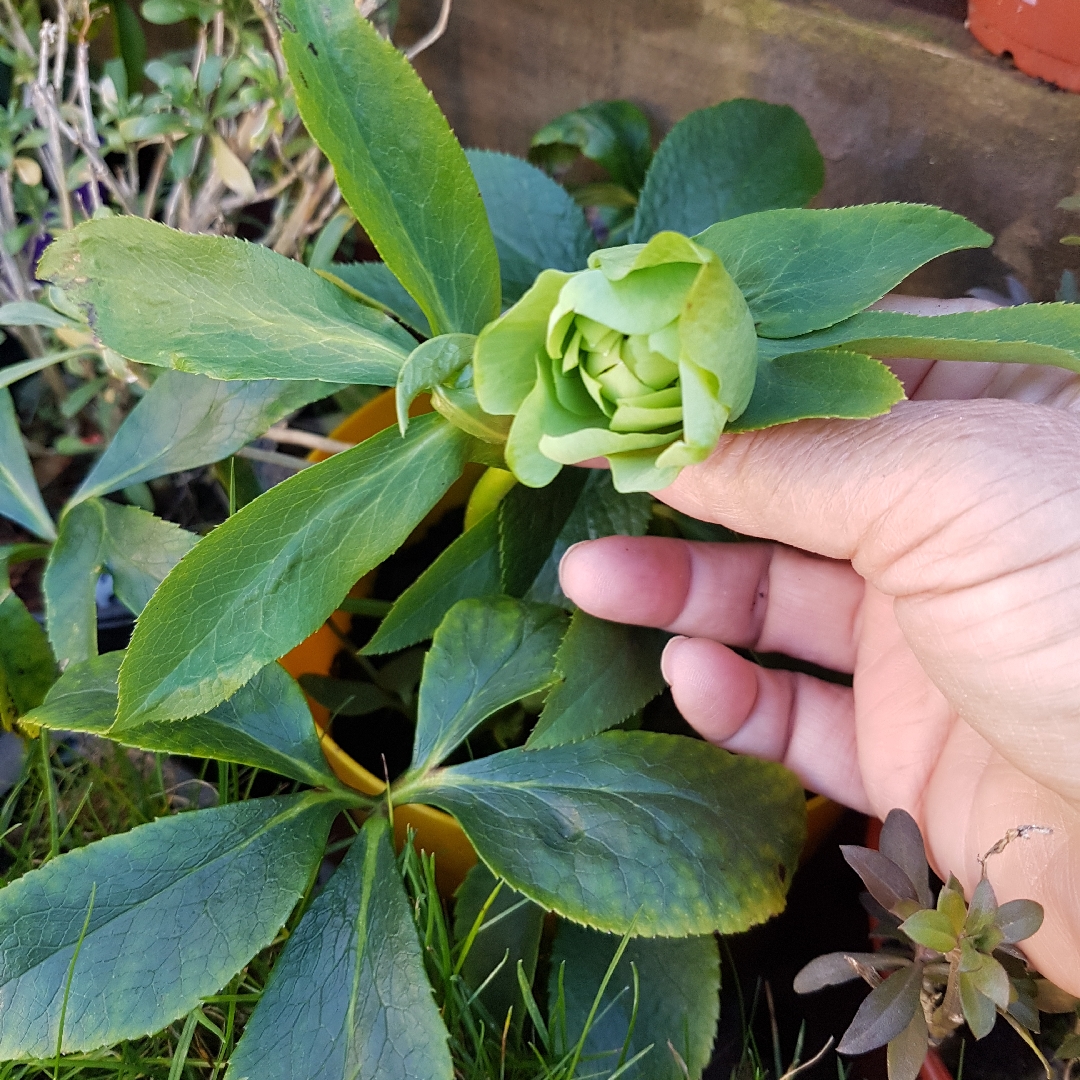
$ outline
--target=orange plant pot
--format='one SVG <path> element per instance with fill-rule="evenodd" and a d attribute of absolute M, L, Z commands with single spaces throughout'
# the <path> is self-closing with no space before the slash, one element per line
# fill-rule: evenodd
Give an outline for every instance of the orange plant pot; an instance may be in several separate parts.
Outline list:
<path fill-rule="evenodd" d="M 1043 79 L 1067 90 L 1080 93 L 1080 0 L 969 0 L 967 26 L 981 44 L 996 55 L 1011 54 L 1017 68 L 1026 73 Z"/>
<path fill-rule="evenodd" d="M 440 810 L 420 805 L 411 805 L 395 808 L 394 823 L 398 847 L 404 844 L 408 827 L 414 829 L 416 846 L 434 855 L 437 881 L 444 897 L 452 894 L 478 859 L 474 849 L 455 819 Z M 342 645 L 340 636 L 350 629 L 350 617 L 340 610 L 331 616 L 332 627 L 326 624 L 281 659 L 281 664 L 294 678 L 306 674 L 327 675 Z M 330 716 L 328 709 L 308 698 L 324 754 L 339 780 L 366 795 L 375 796 L 385 791 L 385 782 L 351 759 L 329 734 Z M 394 391 L 384 392 L 349 417 L 332 432 L 330 437 L 345 442 L 358 443 L 396 423 Z M 844 808 L 822 796 L 814 796 L 807 802 L 808 834 L 802 854 L 803 862 L 811 856 L 836 825 Z M 408 544 L 423 535 L 429 526 L 449 510 L 465 504 L 483 471 L 479 466 L 470 466 L 416 529 Z M 350 591 L 352 597 L 366 596 L 371 586 L 371 574 Z M 432 410 L 427 396 L 420 397 L 409 412 L 414 415 Z M 508 488 L 494 476 L 495 499 Z M 312 450 L 308 459 L 319 462 L 330 455 Z"/>

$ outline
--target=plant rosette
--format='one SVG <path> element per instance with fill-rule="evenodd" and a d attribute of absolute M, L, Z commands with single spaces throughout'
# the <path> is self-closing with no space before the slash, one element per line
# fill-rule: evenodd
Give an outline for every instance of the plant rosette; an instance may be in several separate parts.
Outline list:
<path fill-rule="evenodd" d="M 676 232 L 660 232 L 647 243 L 593 252 L 586 270 L 571 274 L 545 270 L 520 301 L 480 333 L 473 362 L 476 396 L 487 413 L 514 415 L 505 450 L 506 462 L 520 481 L 538 487 L 549 483 L 563 465 L 602 456 L 609 460 L 616 489 L 625 492 L 663 488 L 672 482 L 681 467 L 703 461 L 715 447 L 728 420 L 744 412 L 755 384 L 757 351 L 754 321 L 745 299 L 716 254 Z"/>

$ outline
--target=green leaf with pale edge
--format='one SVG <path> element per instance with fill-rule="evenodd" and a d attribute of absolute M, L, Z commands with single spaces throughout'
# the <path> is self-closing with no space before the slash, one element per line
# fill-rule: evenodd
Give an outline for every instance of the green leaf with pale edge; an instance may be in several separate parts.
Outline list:
<path fill-rule="evenodd" d="M 337 786 L 320 747 L 314 723 L 303 694 L 292 678 L 276 663 L 267 665 L 229 699 L 203 715 L 180 722 L 154 722 L 128 727 L 114 726 L 118 702 L 117 675 L 125 653 L 116 651 L 68 667 L 41 703 L 26 719 L 52 730 L 85 732 L 104 736 L 128 746 L 151 751 L 230 761 L 274 772 L 314 786 Z"/>
<path fill-rule="evenodd" d="M 685 1075 L 668 1048 L 669 1041 L 686 1064 L 691 1080 L 699 1078 L 710 1058 L 720 1010 L 720 961 L 718 943 L 712 935 L 677 939 L 631 938 L 603 995 L 597 1016 L 584 1041 L 584 1052 L 603 1075 L 615 1069 L 627 1038 L 634 1005 L 634 980 L 631 964 L 637 969 L 640 993 L 634 1028 L 626 1050 L 626 1060 L 652 1045 L 652 1050 L 623 1076 L 640 1080 L 685 1080 Z M 563 970 L 568 1045 L 576 1045 L 605 975 L 619 945 L 620 938 L 561 921 L 553 944 L 548 992 L 549 1014 L 553 1014 L 558 996 L 560 966 Z"/>
<path fill-rule="evenodd" d="M 327 271 L 353 289 L 388 309 L 402 322 L 424 337 L 431 337 L 431 328 L 421 308 L 397 279 L 387 265 L 381 262 L 357 262 L 346 264 L 335 263 L 330 265 Z"/>
<path fill-rule="evenodd" d="M 503 303 L 507 306 L 517 301 L 532 284 L 543 269 L 553 268 L 566 271 L 583 270 L 596 243 L 581 209 L 561 185 L 527 162 L 506 154 L 481 150 L 467 150 L 466 154 L 480 190 L 499 256 Z"/>
<path fill-rule="evenodd" d="M 643 242 L 665 228 L 693 236 L 716 222 L 746 214 L 775 208 L 804 206 L 821 188 L 824 178 L 824 161 L 803 119 L 791 108 L 748 99 L 736 99 L 693 112 L 676 124 L 661 144 L 649 168 L 630 238 L 631 242 Z"/>
<path fill-rule="evenodd" d="M 426 341 L 414 349 L 399 374 L 395 390 L 395 403 L 399 429 L 404 435 L 409 423 L 409 407 L 422 390 L 430 390 L 444 382 L 467 365 L 471 360 L 476 339 L 472 334 L 447 334 Z"/>
<path fill-rule="evenodd" d="M 294 411 L 333 392 L 334 385 L 318 381 L 223 381 L 183 371 L 163 371 L 147 393 L 131 412 L 70 501 L 76 502 L 172 473 L 193 469 L 224 459 Z"/>
<path fill-rule="evenodd" d="M 1080 305 L 1065 303 L 1020 305 L 984 311 L 925 316 L 888 312 L 864 312 L 824 330 L 792 339 L 776 340 L 758 338 L 759 356 L 767 359 L 797 351 L 826 349 L 838 346 L 884 359 L 914 357 L 930 360 L 957 360 L 1052 365 L 1080 372 Z"/>
<path fill-rule="evenodd" d="M 502 708 L 549 686 L 556 678 L 555 655 L 566 628 L 566 615 L 561 609 L 504 598 L 462 600 L 451 609 L 438 628 L 425 661 L 419 695 L 417 723 L 412 768 L 422 769 L 438 764 L 457 748 L 484 720 Z"/>
<path fill-rule="evenodd" d="M 534 488 L 519 484 L 512 488 L 500 502 L 496 511 L 498 517 L 501 576 L 504 591 L 513 596 L 523 596 L 537 578 L 574 509 L 588 479 L 588 470 L 564 469 L 546 487 Z"/>
<path fill-rule="evenodd" d="M 491 512 L 451 544 L 398 599 L 364 650 L 365 655 L 394 652 L 431 637 L 446 614 L 458 600 L 498 595 L 502 590 L 499 565 L 497 513 Z"/>
<path fill-rule="evenodd" d="M 516 749 L 436 771 L 408 788 L 408 801 L 430 803 L 454 815 L 489 868 L 534 901 L 567 917 L 609 932 L 661 936 L 739 932 L 781 911 L 805 834 L 805 799 L 797 779 L 780 765 L 730 754 L 712 745 L 683 737 L 641 732 L 609 732 L 580 743 L 537 751 Z"/>
<path fill-rule="evenodd" d="M 531 985 L 535 976 L 541 938 L 546 912 L 504 883 L 492 902 L 461 966 L 461 977 L 474 991 L 484 986 L 478 998 L 498 1026 L 504 1024 L 508 1011 L 513 1008 L 511 1026 L 514 1031 L 521 1031 L 526 1012 L 517 975 L 517 967 L 520 960 L 527 983 Z M 483 863 L 477 863 L 469 872 L 455 894 L 454 919 L 454 939 L 459 946 L 463 943 L 496 885 L 497 880 Z"/>
<path fill-rule="evenodd" d="M 197 536 L 138 508 L 93 498 L 70 508 L 62 518 L 59 537 L 50 555 L 43 582 L 50 639 L 59 660 L 77 663 L 97 654 L 95 588 L 99 574 L 106 569 L 113 575 L 113 588 L 119 600 L 138 616 L 159 584 L 196 542 Z"/>
<path fill-rule="evenodd" d="M 56 665 L 45 632 L 25 607 L 24 603 L 11 589 L 7 572 L 7 559 L 0 559 L 0 707 L 4 706 L 3 697 L 9 695 L 18 714 L 22 715 L 38 706 L 57 677 Z"/>
<path fill-rule="evenodd" d="M 239 511 L 202 540 L 163 583 L 139 619 L 120 676 L 120 717 L 125 725 L 152 719 L 178 719 L 204 712 L 232 694 L 266 664 L 283 655 L 319 627 L 357 580 L 394 552 L 460 473 L 470 444 L 467 437 L 433 413 L 414 420 L 405 438 L 390 429 L 281 483 Z"/>
<path fill-rule="evenodd" d="M 591 103 L 561 115 L 544 126 L 532 137 L 530 155 L 537 160 L 558 162 L 560 147 L 572 147 L 607 170 L 613 181 L 635 194 L 640 190 L 652 157 L 650 125 L 646 115 L 631 102 L 623 100 L 605 100 Z"/>
<path fill-rule="evenodd" d="M 526 744 L 529 749 L 539 749 L 580 741 L 621 723 L 660 693 L 665 685 L 660 669 L 660 656 L 670 635 L 657 629 L 606 622 L 577 609 L 573 615 L 569 629 L 559 648 L 555 663 L 562 680 L 550 693 L 537 723 Z"/>
<path fill-rule="evenodd" d="M 883 414 L 904 397 L 902 385 L 886 366 L 872 357 L 841 349 L 822 349 L 765 359 L 759 356 L 757 375 L 751 400 L 744 412 L 725 426 L 725 433 L 751 431 L 809 418 L 863 418 Z"/>
<path fill-rule="evenodd" d="M 0 890 L 0 1059 L 53 1056 L 57 1048 L 60 1015 L 66 998 L 62 1051 L 86 1051 L 154 1032 L 189 1012 L 205 997 L 216 992 L 261 949 L 269 945 L 302 894 L 319 861 L 330 824 L 342 806 L 340 798 L 311 792 L 297 795 L 248 801 L 158 820 L 61 856 Z M 81 935 L 81 949 L 71 965 Z"/>
<path fill-rule="evenodd" d="M 640 536 L 646 532 L 650 520 L 653 501 L 650 495 L 642 493 L 621 494 L 615 490 L 609 470 L 592 470 L 573 510 L 558 535 L 545 562 L 525 595 L 525 600 L 555 604 L 571 609 L 575 606 L 566 598 L 559 583 L 558 570 L 562 557 L 570 546 L 578 542 L 610 535 Z"/>
<path fill-rule="evenodd" d="M 993 237 L 962 217 L 929 205 L 885 203 L 832 209 L 778 209 L 718 222 L 694 238 L 697 242 L 717 253 L 747 300 L 761 337 L 787 338 L 824 328 L 863 310 L 928 261 L 949 251 L 990 246 Z"/>
<path fill-rule="evenodd" d="M 311 270 L 260 245 L 223 237 L 185 234 L 134 216 L 93 219 L 61 235 L 46 251 L 39 264 L 38 275 L 63 286 L 69 297 L 86 311 L 98 339 L 122 355 L 138 362 L 230 380 L 265 378 L 391 385 L 414 343 L 411 335 L 387 316 L 355 300 Z"/>
<path fill-rule="evenodd" d="M 55 527 L 42 501 L 26 451 L 22 443 L 19 423 L 10 393 L 5 387 L 0 387 L 0 516 L 9 518 L 43 539 L 52 540 L 56 537 Z"/>
<path fill-rule="evenodd" d="M 464 154 L 440 110 L 408 61 L 365 20 L 351 0 L 327 0 L 315 5 L 302 0 L 283 0 L 278 9 L 284 51 L 303 122 L 334 167 L 340 191 L 391 271 L 422 308 L 434 333 L 477 332 L 500 312 L 498 256 L 475 181 Z"/>
<path fill-rule="evenodd" d="M 379 815 L 368 818 L 348 854 L 288 940 L 259 1003 L 231 1057 L 226 1080 L 297 1080 L 302 1077 L 323 1080 L 450 1080 L 453 1074 L 447 1032 L 434 1001 L 408 900 L 397 868 L 387 820 Z"/>

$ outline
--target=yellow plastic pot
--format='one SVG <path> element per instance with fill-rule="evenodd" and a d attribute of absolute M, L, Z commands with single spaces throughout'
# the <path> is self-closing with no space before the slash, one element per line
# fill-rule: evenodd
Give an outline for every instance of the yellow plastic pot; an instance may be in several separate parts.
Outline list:
<path fill-rule="evenodd" d="M 449 897 L 478 859 L 473 847 L 454 818 L 434 808 L 418 805 L 395 808 L 394 823 L 399 848 L 405 841 L 407 827 L 415 830 L 417 846 L 434 855 L 439 890 Z M 419 539 L 447 511 L 467 503 L 465 525 L 468 529 L 490 511 L 514 484 L 513 476 L 504 470 L 469 465 L 462 476 L 417 527 L 407 544 Z M 342 644 L 340 636 L 350 629 L 350 616 L 338 610 L 331 618 L 335 628 L 325 624 L 279 661 L 294 678 L 306 674 L 328 675 Z M 385 782 L 361 766 L 345 753 L 329 734 L 330 715 L 327 708 L 308 698 L 324 754 L 338 779 L 366 795 L 377 796 L 385 790 Z M 396 423 L 394 391 L 388 390 L 363 406 L 334 429 L 330 437 L 344 442 L 359 443 Z M 808 833 L 801 860 L 808 859 L 834 828 L 844 808 L 820 795 L 807 801 Z M 432 411 L 427 395 L 419 397 L 410 410 L 411 415 Z M 349 595 L 362 598 L 370 590 L 370 576 L 359 581 Z M 322 451 L 312 451 L 308 460 L 321 461 L 330 455 Z"/>

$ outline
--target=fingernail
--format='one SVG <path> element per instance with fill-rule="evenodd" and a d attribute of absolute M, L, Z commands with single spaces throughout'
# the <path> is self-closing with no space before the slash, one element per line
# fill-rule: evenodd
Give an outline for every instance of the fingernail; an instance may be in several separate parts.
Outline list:
<path fill-rule="evenodd" d="M 678 648 L 680 643 L 689 640 L 686 636 L 676 635 L 669 640 L 663 651 L 661 658 L 661 673 L 666 683 L 670 686 L 673 680 L 669 672 L 671 657 L 674 651 Z"/>

